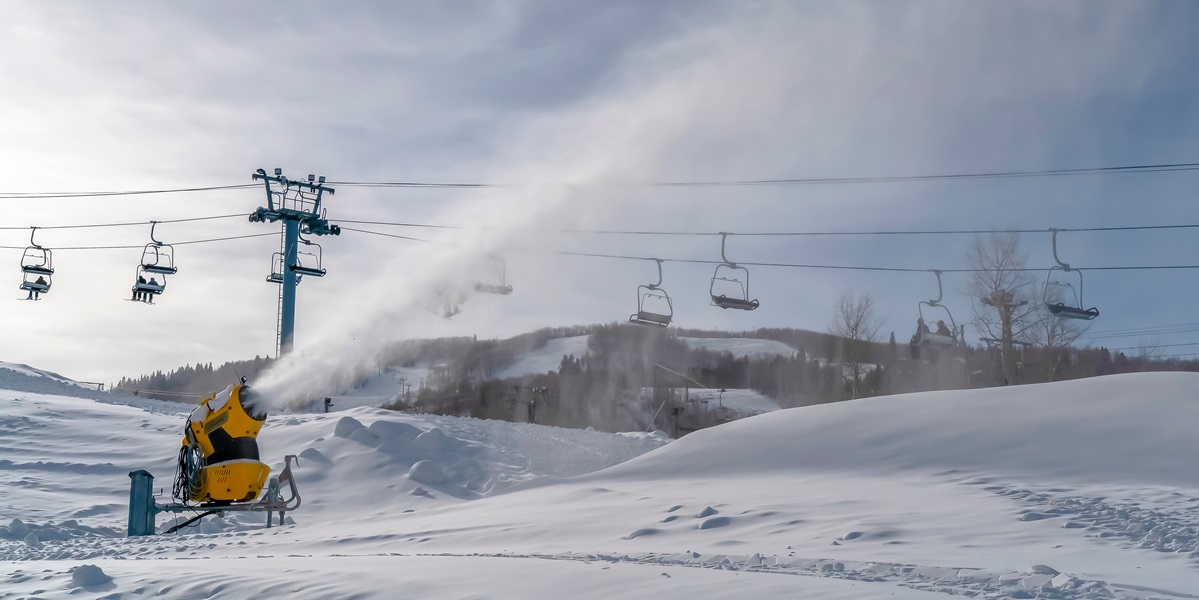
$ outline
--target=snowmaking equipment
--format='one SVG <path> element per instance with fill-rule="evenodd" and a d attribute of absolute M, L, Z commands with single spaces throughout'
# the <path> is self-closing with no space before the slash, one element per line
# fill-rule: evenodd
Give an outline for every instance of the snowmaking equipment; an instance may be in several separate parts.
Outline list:
<path fill-rule="evenodd" d="M 204 397 L 189 416 L 185 425 L 172 492 L 174 502 L 165 504 L 156 503 L 153 493 L 153 475 L 143 469 L 131 472 L 130 504 L 128 526 L 128 536 L 154 535 L 157 513 L 195 513 L 193 517 L 167 530 L 170 534 L 209 515 L 231 512 L 267 512 L 267 527 L 272 525 L 274 512 L 279 514 L 279 525 L 283 524 L 286 512 L 297 510 L 301 500 L 291 468 L 295 455 L 286 455 L 284 468 L 277 477 L 270 478 L 270 467 L 259 460 L 257 437 L 267 417 L 264 399 L 248 385 L 243 377 L 240 383 Z"/>

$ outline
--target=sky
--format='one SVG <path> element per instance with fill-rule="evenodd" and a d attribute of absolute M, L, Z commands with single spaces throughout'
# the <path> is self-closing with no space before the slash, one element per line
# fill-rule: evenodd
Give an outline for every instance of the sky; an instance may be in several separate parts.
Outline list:
<path fill-rule="evenodd" d="M 654 263 L 554 255 L 560 251 L 719 260 L 720 237 L 576 235 L 562 229 L 733 232 L 1089 227 L 1196 223 L 1195 172 L 842 185 L 656 188 L 612 183 L 937 174 L 1199 162 L 1199 43 L 1191 33 L 1199 7 L 1187 2 L 604 2 L 260 2 L 251 9 L 234 2 L 3 2 L 0 149 L 4 192 L 127 190 L 242 184 L 259 168 L 340 180 L 506 183 L 489 189 L 383 189 L 342 186 L 325 203 L 330 219 L 464 226 L 467 231 L 342 224 L 351 227 L 444 242 L 423 243 L 352 232 L 320 239 L 327 276 L 300 284 L 295 356 L 272 376 L 309 390 L 332 386 L 348 364 L 369 364 L 378 350 L 399 339 L 456 335 L 503 337 L 543 327 L 622 321 L 636 310 L 636 287 L 657 279 Z M 175 247 L 178 272 L 153 307 L 128 301 L 140 250 L 56 251 L 53 290 L 41 302 L 21 302 L 19 263 L 31 226 L 132 222 L 250 213 L 266 201 L 261 188 L 185 194 L 1 201 L 0 260 L 11 261 L 12 299 L 1 313 L 0 360 L 30 364 L 78 379 L 104 382 L 184 365 L 274 355 L 278 288 L 265 280 L 279 242 L 274 236 Z M 874 296 L 884 335 L 910 336 L 918 302 L 937 293 L 931 274 L 752 268 L 751 295 L 762 302 L 756 312 L 723 311 L 708 304 L 712 265 L 665 263 L 664 280 L 679 327 L 739 330 L 770 326 L 827 330 L 836 297 L 847 290 Z M 970 236 L 731 237 L 727 257 L 735 261 L 953 269 L 963 267 Z M 1101 308 L 1091 333 L 1191 322 L 1196 271 L 1097 271 L 1086 274 L 1085 303 Z M 1194 230 L 1060 234 L 1061 258 L 1075 266 L 1197 264 Z M 472 295 L 452 321 L 423 309 L 434 288 L 479 273 L 479 256 L 503 256 L 512 296 Z M 150 227 L 39 230 L 36 242 L 47 247 L 146 244 Z M 169 242 L 276 232 L 279 227 L 232 218 L 157 226 L 157 239 Z M 965 275 L 945 276 L 945 303 L 960 322 L 971 319 Z M 1030 267 L 1051 266 L 1050 235 L 1042 232 L 1020 238 Z M 1137 345 L 1138 338 L 1093 339 L 1093 345 Z M 1197 341 L 1182 334 L 1154 338 L 1161 344 Z"/>

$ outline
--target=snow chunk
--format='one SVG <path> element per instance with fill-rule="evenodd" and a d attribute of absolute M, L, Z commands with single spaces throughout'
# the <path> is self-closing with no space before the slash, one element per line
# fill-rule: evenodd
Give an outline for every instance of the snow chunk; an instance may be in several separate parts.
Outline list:
<path fill-rule="evenodd" d="M 97 566 L 88 564 L 71 569 L 72 577 L 72 587 L 82 587 L 102 585 L 112 582 L 113 578 L 104 573 L 102 569 Z"/>
<path fill-rule="evenodd" d="M 319 464 L 332 465 L 333 461 L 328 457 L 317 449 L 313 447 L 308 447 L 299 453 L 299 457 Z"/>
<path fill-rule="evenodd" d="M 445 483 L 447 479 L 446 475 L 438 465 L 432 461 L 428 460 L 421 460 L 414 464 L 410 469 L 407 476 L 414 481 L 428 485 L 436 486 Z"/>

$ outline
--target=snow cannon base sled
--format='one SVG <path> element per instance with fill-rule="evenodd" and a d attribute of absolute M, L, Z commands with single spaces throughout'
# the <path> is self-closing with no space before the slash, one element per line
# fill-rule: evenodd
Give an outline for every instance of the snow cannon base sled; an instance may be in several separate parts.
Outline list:
<path fill-rule="evenodd" d="M 155 515 L 160 512 L 176 513 L 206 511 L 166 531 L 170 533 L 210 515 L 234 511 L 267 512 L 267 526 L 271 527 L 275 511 L 279 513 L 279 523 L 283 524 L 285 513 L 297 509 L 301 500 L 291 468 L 295 455 L 286 455 L 284 468 L 278 477 L 270 478 L 270 467 L 259 460 L 259 451 L 256 439 L 267 416 L 262 398 L 252 391 L 243 378 L 240 384 L 204 398 L 188 418 L 179 454 L 178 468 L 172 491 L 176 503 L 159 505 L 152 496 L 153 476 L 145 470 L 132 471 L 128 536 L 151 535 L 155 532 Z"/>

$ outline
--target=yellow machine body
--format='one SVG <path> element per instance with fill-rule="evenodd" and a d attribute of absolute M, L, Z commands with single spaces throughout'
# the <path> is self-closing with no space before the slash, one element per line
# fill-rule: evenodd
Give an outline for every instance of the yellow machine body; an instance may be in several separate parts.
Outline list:
<path fill-rule="evenodd" d="M 196 471 L 188 477 L 186 494 L 189 501 L 205 504 L 223 504 L 252 501 L 260 495 L 270 473 L 270 467 L 260 461 L 256 439 L 267 416 L 245 384 L 232 386 L 224 391 L 204 398 L 189 418 L 183 441 L 184 452 L 203 458 L 196 461 Z"/>

